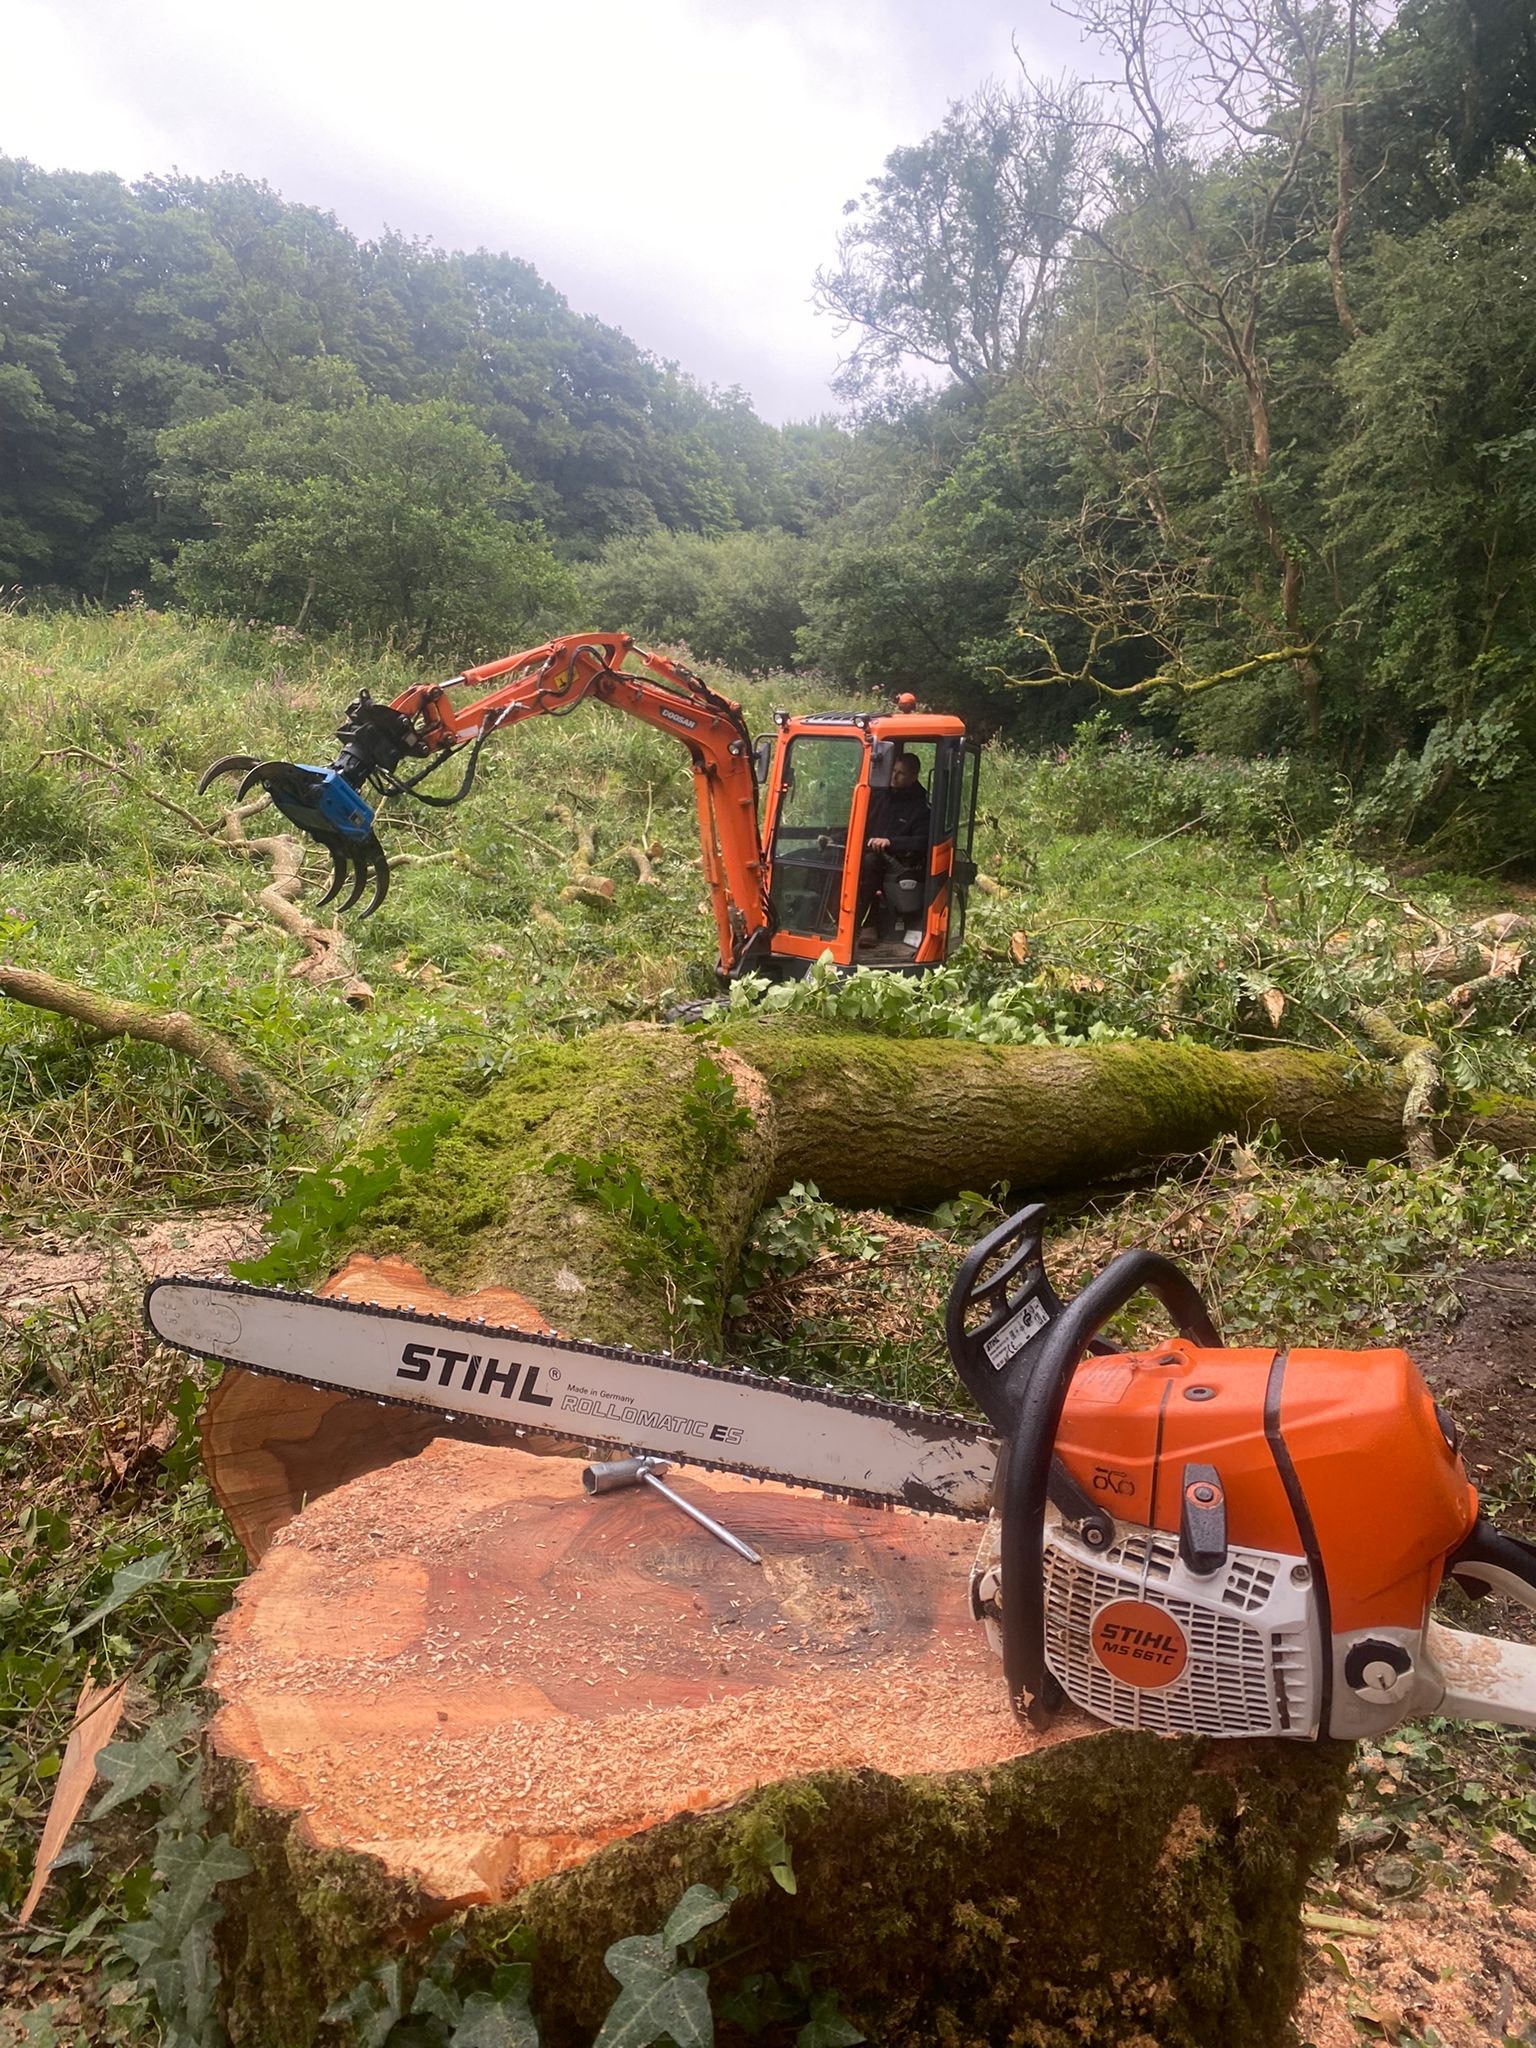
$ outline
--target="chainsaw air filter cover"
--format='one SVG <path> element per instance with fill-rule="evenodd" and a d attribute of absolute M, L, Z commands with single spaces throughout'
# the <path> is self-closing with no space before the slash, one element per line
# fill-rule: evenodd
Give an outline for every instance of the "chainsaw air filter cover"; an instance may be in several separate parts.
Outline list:
<path fill-rule="evenodd" d="M 1314 1733 L 1319 1719 L 1320 1670 L 1312 1647 L 1317 1638 L 1309 1572 L 1304 1560 L 1233 1550 L 1214 1575 L 1196 1576 L 1181 1562 L 1176 1536 L 1123 1526 L 1107 1551 L 1092 1551 L 1069 1526 L 1048 1515 L 1045 1554 L 1045 1655 L 1052 1674 L 1071 1702 L 1112 1725 L 1191 1735 L 1279 1735 Z"/>

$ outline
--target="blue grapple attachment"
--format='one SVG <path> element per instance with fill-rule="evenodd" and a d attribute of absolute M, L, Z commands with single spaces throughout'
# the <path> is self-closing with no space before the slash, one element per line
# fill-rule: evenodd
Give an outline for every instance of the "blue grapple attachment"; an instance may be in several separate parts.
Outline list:
<path fill-rule="evenodd" d="M 371 879 L 374 893 L 361 917 L 371 916 L 386 899 L 390 877 L 388 859 L 374 831 L 375 810 L 360 789 L 373 780 L 387 792 L 407 786 L 398 784 L 393 773 L 403 756 L 427 752 L 407 718 L 362 694 L 353 702 L 337 734 L 343 745 L 333 764 L 325 767 L 236 755 L 224 756 L 207 768 L 197 787 L 201 794 L 221 775 L 240 774 L 236 803 L 259 786 L 285 819 L 331 854 L 334 873 L 318 905 L 330 903 L 351 878 L 351 889 L 338 908 L 350 911 Z"/>

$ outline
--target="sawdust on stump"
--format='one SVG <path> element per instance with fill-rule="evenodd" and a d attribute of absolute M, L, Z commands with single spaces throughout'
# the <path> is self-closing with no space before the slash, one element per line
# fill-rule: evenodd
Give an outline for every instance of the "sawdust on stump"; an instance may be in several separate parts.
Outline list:
<path fill-rule="evenodd" d="M 761 1568 L 741 1560 L 647 1488 L 589 1499 L 575 1462 L 438 1439 L 414 1459 L 359 1477 L 307 1509 L 279 1534 L 224 1623 L 210 1683 L 223 1703 L 212 1728 L 215 1750 L 247 1768 L 257 1799 L 298 1813 L 313 1845 L 367 1853 L 447 1904 L 493 1901 L 672 1815 L 728 1803 L 759 1785 L 833 1767 L 920 1774 L 994 1764 L 1038 1745 L 1010 1714 L 998 1666 L 967 1609 L 966 1576 L 976 1525 L 857 1506 L 733 1475 L 674 1474 L 680 1489 L 764 1554 Z"/>
<path fill-rule="evenodd" d="M 440 1436 L 481 1443 L 505 1442 L 505 1431 L 434 1409 L 384 1404 L 328 1388 L 227 1368 L 204 1406 L 200 1426 L 204 1464 L 215 1494 L 249 1559 L 260 1559 L 276 1531 L 305 1505 L 361 1473 L 415 1454 Z M 537 1331 L 550 1326 L 526 1298 L 509 1287 L 489 1287 L 458 1295 L 430 1283 L 416 1266 L 401 1257 L 355 1254 L 315 1290 L 322 1295 Z M 550 1434 L 539 1445 L 546 1452 L 579 1449 L 569 1438 Z"/>

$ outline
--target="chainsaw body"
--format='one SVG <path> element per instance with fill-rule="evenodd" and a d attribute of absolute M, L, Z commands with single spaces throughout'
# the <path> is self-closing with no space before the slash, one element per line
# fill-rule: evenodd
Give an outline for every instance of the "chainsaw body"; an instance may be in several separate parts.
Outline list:
<path fill-rule="evenodd" d="M 1209 1736 L 1364 1737 L 1429 1712 L 1536 1725 L 1536 1650 L 1442 1627 L 1430 1612 L 1447 1571 L 1476 1593 L 1498 1590 L 1536 1607 L 1536 1550 L 1488 1527 L 1458 1453 L 1456 1431 L 1405 1352 L 1223 1347 L 1186 1276 L 1152 1253 L 1125 1253 L 1066 1308 L 1054 1297 L 1039 1260 L 1039 1211 L 1012 1220 L 970 1255 L 950 1303 L 950 1341 L 961 1376 L 1002 1434 L 995 1512 L 972 1575 L 972 1607 L 1002 1653 L 1014 1705 L 1040 1725 L 1066 1700 L 1112 1725 Z M 1101 1325 L 1144 1286 L 1170 1307 L 1181 1334 L 1154 1350 L 1132 1354 L 1105 1345 Z"/>

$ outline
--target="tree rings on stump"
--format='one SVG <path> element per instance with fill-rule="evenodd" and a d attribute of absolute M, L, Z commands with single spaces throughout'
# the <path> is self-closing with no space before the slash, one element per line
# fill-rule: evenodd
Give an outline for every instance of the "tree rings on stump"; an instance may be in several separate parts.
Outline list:
<path fill-rule="evenodd" d="M 366 1853 L 447 1906 L 496 1900 L 680 1812 L 722 1805 L 761 1784 L 833 1767 L 923 1774 L 996 1763 L 1038 1745 L 1010 1713 L 1000 1667 L 968 1610 L 967 1575 L 977 1524 L 865 1507 L 738 1476 L 674 1471 L 668 1482 L 762 1553 L 760 1567 L 741 1559 L 647 1486 L 589 1498 L 576 1461 L 440 1439 L 412 1459 L 361 1475 L 307 1508 L 280 1533 L 226 1617 L 210 1682 L 222 1703 L 211 1732 L 216 1752 L 241 1766 L 258 1803 L 296 1812 L 312 1845 Z"/>

